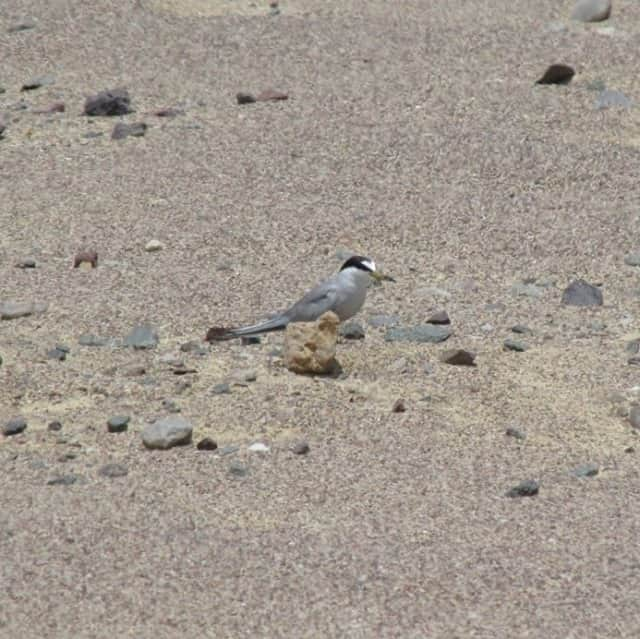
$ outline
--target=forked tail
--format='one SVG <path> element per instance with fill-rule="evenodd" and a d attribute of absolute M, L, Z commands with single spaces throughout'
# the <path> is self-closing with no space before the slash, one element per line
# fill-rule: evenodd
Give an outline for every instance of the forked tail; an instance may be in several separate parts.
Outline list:
<path fill-rule="evenodd" d="M 247 336 L 251 336 L 279 330 L 284 330 L 289 322 L 289 319 L 285 316 L 281 315 L 264 322 L 249 326 L 229 329 L 219 328 L 211 328 L 207 334 L 206 341 L 222 341 Z"/>

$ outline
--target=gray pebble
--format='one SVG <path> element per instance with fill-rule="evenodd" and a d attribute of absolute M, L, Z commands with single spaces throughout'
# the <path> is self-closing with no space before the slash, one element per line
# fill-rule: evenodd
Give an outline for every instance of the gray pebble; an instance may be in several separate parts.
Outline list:
<path fill-rule="evenodd" d="M 109 338 L 100 337 L 90 333 L 86 333 L 79 336 L 78 343 L 83 346 L 92 346 L 99 347 L 107 345 L 109 342 Z"/>
<path fill-rule="evenodd" d="M 54 486 L 69 486 L 78 482 L 82 478 L 78 475 L 72 474 L 67 474 L 65 475 L 57 476 L 52 478 L 47 481 L 47 485 Z"/>
<path fill-rule="evenodd" d="M 400 327 L 388 329 L 385 335 L 385 341 L 392 342 L 436 343 L 442 342 L 449 338 L 453 331 L 449 327 L 429 324 L 427 324 L 404 328 Z"/>
<path fill-rule="evenodd" d="M 588 477 L 592 477 L 596 476 L 599 472 L 599 466 L 595 464 L 591 463 L 587 463 L 576 468 L 571 471 L 572 475 L 579 478 Z"/>
<path fill-rule="evenodd" d="M 51 75 L 44 75 L 46 76 L 41 76 L 31 79 L 23 84 L 20 91 L 29 91 L 53 84 L 55 82 L 55 78 Z"/>
<path fill-rule="evenodd" d="M 125 339 L 124 344 L 135 349 L 149 349 L 153 348 L 157 345 L 159 340 L 157 332 L 149 324 L 143 324 L 135 327 Z"/>
<path fill-rule="evenodd" d="M 128 469 L 124 465 L 116 463 L 110 463 L 103 466 L 99 469 L 98 474 L 103 477 L 114 478 L 126 476 L 128 473 Z"/>
<path fill-rule="evenodd" d="M 49 350 L 46 355 L 48 359 L 56 360 L 61 361 L 65 361 L 67 353 L 63 350 L 62 350 L 57 347 Z"/>
<path fill-rule="evenodd" d="M 231 389 L 229 384 L 225 382 L 215 384 L 211 390 L 212 393 L 216 395 L 227 394 L 231 393 Z"/>
<path fill-rule="evenodd" d="M 191 442 L 193 427 L 188 421 L 181 417 L 177 416 L 169 416 L 146 426 L 142 433 L 142 439 L 145 446 L 151 449 L 167 449 L 175 446 L 188 444 Z"/>
<path fill-rule="evenodd" d="M 632 101 L 623 93 L 617 90 L 605 89 L 598 94 L 595 103 L 595 108 L 598 110 L 602 110 L 607 108 L 618 107 L 628 109 L 632 107 L 633 105 Z"/>
<path fill-rule="evenodd" d="M 526 436 L 526 434 L 514 427 L 508 427 L 505 432 L 506 435 L 514 438 L 521 441 L 525 440 Z"/>
<path fill-rule="evenodd" d="M 504 349 L 508 351 L 523 352 L 528 348 L 526 344 L 520 341 L 511 339 L 506 339 L 503 344 Z"/>
<path fill-rule="evenodd" d="M 116 415 L 109 418 L 107 422 L 107 426 L 108 432 L 113 433 L 117 433 L 124 432 L 128 429 L 128 425 L 130 421 L 130 417 L 125 415 Z"/>
<path fill-rule="evenodd" d="M 511 331 L 518 334 L 523 334 L 530 333 L 531 331 L 527 326 L 518 324 L 511 327 Z"/>
<path fill-rule="evenodd" d="M 17 269 L 18 268 L 25 269 L 32 269 L 36 268 L 36 260 L 32 258 L 24 258 L 26 259 L 22 260 L 16 264 Z"/>
<path fill-rule="evenodd" d="M 111 137 L 112 140 L 121 140 L 129 136 L 136 137 L 140 137 L 144 136 L 148 127 L 146 123 L 142 122 L 132 123 L 118 122 L 115 126 L 112 132 Z"/>
<path fill-rule="evenodd" d="M 12 436 L 23 432 L 27 427 L 27 420 L 23 417 L 19 416 L 11 419 L 2 426 L 2 432 L 4 436 Z"/>
<path fill-rule="evenodd" d="M 582 279 L 578 279 L 571 282 L 568 287 L 564 290 L 562 297 L 562 304 L 582 307 L 593 306 L 601 306 L 603 303 L 603 295 L 601 290 Z"/>
<path fill-rule="evenodd" d="M 25 19 L 10 25 L 7 29 L 7 33 L 17 33 L 33 29 L 35 28 L 36 24 L 33 20 L 29 19 Z"/>
<path fill-rule="evenodd" d="M 539 491 L 539 483 L 535 480 L 526 480 L 521 482 L 507 491 L 506 496 L 511 498 L 535 496 Z"/>
<path fill-rule="evenodd" d="M 229 470 L 230 474 L 235 477 L 243 477 L 248 474 L 248 470 L 247 466 L 238 460 L 235 460 L 230 463 Z"/>
<path fill-rule="evenodd" d="M 49 306 L 45 303 L 33 302 L 14 302 L 9 301 L 0 303 L 0 319 L 5 320 L 15 319 L 45 312 Z"/>
<path fill-rule="evenodd" d="M 309 444 L 305 441 L 300 441 L 293 445 L 291 451 L 296 455 L 305 455 L 309 453 L 310 449 Z"/>
<path fill-rule="evenodd" d="M 611 11 L 611 0 L 577 0 L 571 13 L 571 19 L 583 22 L 597 22 L 605 20 L 609 18 Z"/>
<path fill-rule="evenodd" d="M 629 254 L 625 256 L 624 260 L 625 264 L 632 266 L 640 266 L 640 252 L 635 252 Z"/>
<path fill-rule="evenodd" d="M 432 314 L 426 321 L 428 324 L 441 325 L 447 325 L 451 323 L 448 313 L 444 310 L 440 310 Z"/>
<path fill-rule="evenodd" d="M 632 427 L 632 428 L 640 430 L 640 406 L 632 406 L 629 412 L 629 421 Z"/>
<path fill-rule="evenodd" d="M 346 339 L 353 340 L 360 340 L 365 338 L 365 332 L 363 326 L 359 322 L 355 321 L 351 321 L 343 323 L 340 327 L 339 332 L 340 336 Z"/>

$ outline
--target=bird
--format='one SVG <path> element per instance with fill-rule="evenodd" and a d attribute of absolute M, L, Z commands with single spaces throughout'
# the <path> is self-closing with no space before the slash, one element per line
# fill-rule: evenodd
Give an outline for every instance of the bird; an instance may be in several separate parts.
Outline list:
<path fill-rule="evenodd" d="M 253 325 L 235 328 L 213 327 L 207 334 L 207 341 L 220 341 L 243 337 L 248 337 L 285 329 L 289 323 L 314 321 L 328 311 L 333 311 L 342 322 L 354 316 L 364 304 L 368 287 L 372 279 L 378 281 L 396 281 L 392 277 L 377 270 L 373 258 L 357 255 L 353 255 L 343 263 L 339 271 L 326 280 L 321 282 L 309 291 L 297 302 L 284 311 L 265 321 Z"/>

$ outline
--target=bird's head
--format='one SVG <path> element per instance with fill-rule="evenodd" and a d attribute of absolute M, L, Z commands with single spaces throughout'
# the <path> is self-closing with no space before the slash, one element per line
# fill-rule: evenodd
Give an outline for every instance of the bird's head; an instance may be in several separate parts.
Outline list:
<path fill-rule="evenodd" d="M 368 272 L 371 277 L 378 282 L 387 281 L 395 282 L 394 278 L 376 269 L 375 263 L 371 258 L 363 256 L 354 255 L 344 262 L 344 263 L 339 271 L 344 271 L 348 269 L 357 269 L 363 271 Z"/>

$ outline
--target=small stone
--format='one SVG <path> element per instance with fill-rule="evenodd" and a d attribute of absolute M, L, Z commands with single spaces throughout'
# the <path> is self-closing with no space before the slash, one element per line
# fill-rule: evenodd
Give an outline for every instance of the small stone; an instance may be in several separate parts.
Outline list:
<path fill-rule="evenodd" d="M 631 425 L 634 429 L 640 430 L 640 406 L 632 406 L 629 412 L 629 421 Z"/>
<path fill-rule="evenodd" d="M 46 75 L 44 76 L 36 77 L 24 83 L 21 88 L 21 91 L 29 91 L 53 84 L 56 81 L 52 75 Z"/>
<path fill-rule="evenodd" d="M 74 268 L 77 268 L 84 264 L 89 264 L 93 268 L 97 268 L 98 262 L 98 253 L 94 250 L 82 250 L 75 255 L 73 265 Z"/>
<path fill-rule="evenodd" d="M 503 348 L 508 351 L 523 352 L 527 350 L 528 346 L 524 343 L 518 340 L 506 339 L 503 343 Z"/>
<path fill-rule="evenodd" d="M 245 336 L 241 337 L 241 343 L 243 346 L 252 345 L 256 345 L 261 343 L 261 337 L 257 335 L 253 336 Z"/>
<path fill-rule="evenodd" d="M 630 266 L 640 266 L 640 252 L 636 252 L 628 254 L 627 254 L 624 259 L 625 264 L 629 265 Z"/>
<path fill-rule="evenodd" d="M 533 496 L 538 495 L 540 483 L 534 480 L 524 480 L 506 492 L 506 496 L 512 498 Z"/>
<path fill-rule="evenodd" d="M 248 446 L 248 451 L 258 453 L 266 453 L 270 451 L 270 447 L 265 444 L 261 442 L 256 442 Z"/>
<path fill-rule="evenodd" d="M 640 356 L 632 356 L 634 357 L 630 357 L 627 361 L 628 364 L 634 366 L 640 366 Z"/>
<path fill-rule="evenodd" d="M 81 335 L 78 339 L 78 343 L 83 346 L 101 347 L 106 345 L 110 342 L 108 338 L 100 337 L 90 333 L 86 333 Z"/>
<path fill-rule="evenodd" d="M 216 395 L 227 394 L 231 393 L 231 389 L 229 383 L 224 382 L 216 384 L 212 387 L 211 392 Z"/>
<path fill-rule="evenodd" d="M 518 334 L 523 334 L 530 333 L 531 331 L 527 326 L 518 324 L 511 327 L 511 331 Z"/>
<path fill-rule="evenodd" d="M 402 413 L 406 412 L 407 409 L 405 401 L 403 399 L 399 398 L 394 403 L 392 408 L 392 412 L 395 413 Z"/>
<path fill-rule="evenodd" d="M 33 314 L 43 313 L 47 310 L 48 306 L 46 303 L 33 302 L 10 302 L 0 303 L 0 319 L 5 320 L 10 320 L 29 316 Z"/>
<path fill-rule="evenodd" d="M 449 349 L 442 352 L 440 356 L 440 361 L 451 365 L 464 366 L 476 366 L 475 359 L 475 355 L 469 351 L 461 349 Z"/>
<path fill-rule="evenodd" d="M 156 239 L 151 239 L 145 246 L 145 252 L 154 252 L 159 251 L 165 248 L 165 245 L 160 241 Z"/>
<path fill-rule="evenodd" d="M 611 0 L 577 0 L 571 13 L 571 19 L 583 22 L 600 22 L 608 19 L 611 12 Z"/>
<path fill-rule="evenodd" d="M 449 325 L 451 322 L 447 312 L 443 309 L 432 314 L 426 321 L 428 324 L 439 325 Z"/>
<path fill-rule="evenodd" d="M 346 339 L 353 340 L 359 340 L 364 339 L 365 335 L 364 329 L 360 323 L 356 321 L 351 321 L 344 323 L 340 326 L 339 331 L 340 336 Z"/>
<path fill-rule="evenodd" d="M 212 438 L 206 437 L 198 442 L 197 447 L 198 450 L 207 451 L 212 451 L 218 448 L 217 444 Z"/>
<path fill-rule="evenodd" d="M 207 350 L 202 346 L 201 342 L 194 340 L 184 343 L 180 347 L 181 352 L 189 352 L 194 353 L 197 355 L 202 355 L 206 354 Z"/>
<path fill-rule="evenodd" d="M 295 322 L 288 325 L 285 332 L 284 351 L 284 363 L 287 369 L 298 374 L 322 374 L 333 373 L 338 365 L 335 359 L 338 327 L 340 323 L 338 316 L 332 312 L 327 312 L 314 322 Z"/>
<path fill-rule="evenodd" d="M 292 446 L 291 451 L 296 455 L 305 455 L 309 453 L 310 449 L 309 444 L 305 441 L 300 441 Z"/>
<path fill-rule="evenodd" d="M 148 127 L 145 122 L 128 123 L 122 122 L 118 122 L 112 131 L 111 138 L 113 140 L 121 140 L 129 136 L 136 137 L 141 137 L 145 135 Z"/>
<path fill-rule="evenodd" d="M 2 432 L 5 437 L 16 435 L 24 432 L 27 427 L 27 420 L 23 417 L 14 417 L 4 424 L 2 428 Z"/>
<path fill-rule="evenodd" d="M 54 420 L 49 423 L 47 427 L 49 431 L 56 432 L 61 430 L 62 428 L 62 424 L 59 420 Z"/>
<path fill-rule="evenodd" d="M 188 444 L 191 442 L 193 427 L 188 421 L 181 417 L 175 416 L 170 416 L 148 425 L 142 432 L 142 439 L 145 446 L 151 449 L 167 449 L 175 446 Z"/>
<path fill-rule="evenodd" d="M 125 415 L 116 415 L 109 418 L 107 422 L 107 429 L 109 433 L 119 433 L 127 431 L 129 422 L 130 422 L 130 417 Z"/>
<path fill-rule="evenodd" d="M 629 109 L 633 106 L 633 102 L 623 93 L 617 90 L 605 89 L 599 93 L 595 101 L 595 108 L 598 110 L 617 107 L 625 109 Z"/>
<path fill-rule="evenodd" d="M 547 68 L 542 77 L 536 81 L 536 84 L 546 85 L 553 84 L 568 84 L 575 74 L 574 69 L 567 65 L 563 64 L 553 64 Z"/>
<path fill-rule="evenodd" d="M 230 474 L 235 477 L 245 477 L 248 473 L 248 469 L 245 464 L 239 461 L 235 460 L 230 463 L 229 470 Z"/>
<path fill-rule="evenodd" d="M 516 296 L 527 297 L 536 299 L 542 297 L 543 291 L 540 287 L 532 283 L 515 283 L 511 288 L 511 294 Z"/>
<path fill-rule="evenodd" d="M 80 476 L 73 474 L 66 474 L 68 475 L 63 475 L 52 478 L 47 481 L 47 485 L 54 486 L 69 486 L 78 482 L 80 478 Z"/>
<path fill-rule="evenodd" d="M 67 353 L 60 349 L 56 347 L 48 351 L 46 355 L 48 359 L 60 361 L 65 361 Z"/>
<path fill-rule="evenodd" d="M 236 97 L 237 103 L 240 105 L 250 104 L 256 102 L 256 98 L 251 94 L 242 92 L 237 92 Z"/>
<path fill-rule="evenodd" d="M 521 441 L 525 439 L 526 437 L 525 433 L 514 427 L 508 427 L 505 432 L 505 435 Z"/>
<path fill-rule="evenodd" d="M 255 99 L 257 102 L 276 101 L 282 101 L 288 99 L 288 94 L 275 90 L 271 89 L 267 89 L 258 94 Z"/>
<path fill-rule="evenodd" d="M 396 315 L 387 315 L 379 314 L 377 315 L 370 316 L 367 322 L 370 326 L 374 328 L 391 327 L 396 326 L 399 322 L 399 317 Z"/>
<path fill-rule="evenodd" d="M 389 328 L 386 332 L 385 337 L 385 341 L 392 342 L 438 343 L 444 341 L 450 337 L 452 331 L 450 327 L 428 324 L 406 327 Z"/>
<path fill-rule="evenodd" d="M 89 116 L 117 116 L 131 113 L 129 93 L 124 89 L 115 89 L 103 91 L 91 97 L 87 98 L 84 108 L 84 113 Z"/>
<path fill-rule="evenodd" d="M 123 477 L 128 474 L 128 469 L 124 465 L 116 463 L 110 463 L 103 466 L 98 470 L 98 474 L 103 477 L 114 478 Z"/>
<path fill-rule="evenodd" d="M 158 335 L 151 325 L 147 324 L 143 324 L 135 327 L 125 339 L 124 342 L 125 346 L 132 347 L 135 349 L 150 349 L 155 347 L 159 341 Z"/>
<path fill-rule="evenodd" d="M 17 268 L 26 269 L 32 269 L 36 268 L 36 260 L 32 258 L 27 258 L 15 264 Z"/>
<path fill-rule="evenodd" d="M 624 452 L 629 454 L 635 452 L 635 448 L 633 446 L 629 446 L 624 449 Z"/>
<path fill-rule="evenodd" d="M 598 475 L 599 471 L 599 466 L 593 463 L 589 463 L 578 467 L 572 470 L 571 474 L 578 478 L 591 477 Z"/>
<path fill-rule="evenodd" d="M 30 19 L 24 19 L 9 26 L 7 30 L 8 33 L 17 33 L 36 28 L 36 23 Z"/>
<path fill-rule="evenodd" d="M 582 279 L 578 279 L 571 282 L 568 287 L 564 290 L 562 297 L 562 304 L 582 307 L 593 306 L 601 306 L 603 303 L 603 295 L 601 290 Z"/>

